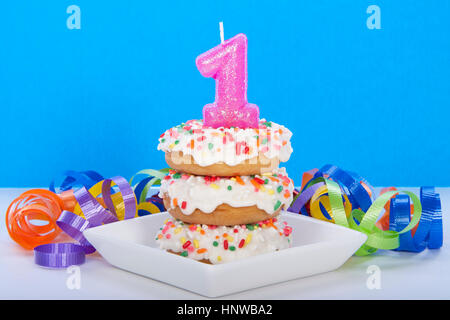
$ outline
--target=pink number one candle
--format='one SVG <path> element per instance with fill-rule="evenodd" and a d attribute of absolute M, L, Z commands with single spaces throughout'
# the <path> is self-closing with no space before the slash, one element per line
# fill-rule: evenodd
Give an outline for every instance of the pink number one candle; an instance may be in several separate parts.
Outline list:
<path fill-rule="evenodd" d="M 213 48 L 197 57 L 196 61 L 196 65 L 200 72 L 205 77 L 210 77 L 216 80 L 216 87 L 215 102 L 204 106 L 203 113 L 204 125 L 215 128 L 222 127 L 257 128 L 259 121 L 259 109 L 257 105 L 248 103 L 247 98 L 247 37 L 243 34 L 239 34 L 234 37 Z"/>

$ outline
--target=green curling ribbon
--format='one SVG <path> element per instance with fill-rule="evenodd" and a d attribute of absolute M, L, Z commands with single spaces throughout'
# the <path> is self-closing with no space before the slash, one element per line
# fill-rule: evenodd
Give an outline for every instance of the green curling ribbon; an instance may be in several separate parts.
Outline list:
<path fill-rule="evenodd" d="M 354 255 L 361 256 L 369 255 L 375 252 L 379 249 L 389 250 L 398 248 L 400 246 L 399 235 L 407 232 L 411 230 L 419 223 L 422 212 L 422 207 L 419 198 L 412 192 L 399 190 L 393 191 L 389 191 L 383 194 L 375 200 L 366 212 L 360 209 L 353 209 L 348 217 L 346 216 L 343 199 L 343 193 L 339 184 L 331 180 L 321 177 L 317 177 L 312 180 L 306 185 L 305 189 L 317 183 L 325 183 L 327 187 L 331 211 L 330 213 L 336 224 L 361 232 L 367 235 L 367 240 L 358 250 Z M 395 196 L 400 193 L 405 193 L 412 199 L 414 208 L 410 223 L 401 231 L 395 231 L 389 230 L 383 231 L 376 226 L 376 222 L 382 213 L 386 204 Z"/>

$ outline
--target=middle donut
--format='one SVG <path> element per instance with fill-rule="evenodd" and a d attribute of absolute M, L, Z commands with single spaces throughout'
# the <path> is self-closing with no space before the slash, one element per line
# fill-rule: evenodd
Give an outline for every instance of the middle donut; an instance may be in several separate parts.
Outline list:
<path fill-rule="evenodd" d="M 270 173 L 260 175 L 226 177 L 206 176 L 197 176 L 171 170 L 161 183 L 160 194 L 169 213 L 175 218 L 187 223 L 230 226 L 254 223 L 272 218 L 278 215 L 282 208 L 287 208 L 292 201 L 294 186 L 292 180 L 288 177 L 284 168 L 279 168 Z"/>

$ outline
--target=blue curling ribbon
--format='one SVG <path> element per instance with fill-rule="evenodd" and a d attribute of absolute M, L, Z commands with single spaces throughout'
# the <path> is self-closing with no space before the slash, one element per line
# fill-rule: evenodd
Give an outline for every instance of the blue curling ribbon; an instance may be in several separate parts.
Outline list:
<path fill-rule="evenodd" d="M 94 185 L 98 182 L 104 180 L 103 176 L 95 171 L 91 170 L 78 172 L 72 170 L 63 171 L 60 175 L 64 178 L 61 184 L 58 188 L 60 192 L 81 187 L 85 187 L 88 189 Z M 49 190 L 56 193 L 55 184 L 55 178 L 50 183 Z"/>
<path fill-rule="evenodd" d="M 315 175 L 322 176 L 326 173 L 333 180 L 337 182 L 342 186 L 354 208 L 361 208 L 365 212 L 368 210 L 372 203 L 372 200 L 366 189 L 351 175 L 345 171 L 331 164 L 327 164 L 320 169 Z"/>
<path fill-rule="evenodd" d="M 149 195 L 151 186 L 157 183 L 160 184 L 160 181 L 166 176 L 170 169 L 168 168 L 158 170 L 150 169 L 146 169 L 142 170 L 137 173 L 131 178 L 129 182 L 132 187 L 136 197 L 138 204 L 138 216 L 142 216 L 154 213 L 155 206 L 160 212 L 166 211 L 164 206 L 163 199 L 158 196 L 158 194 Z M 147 206 L 149 202 L 154 206 Z"/>
<path fill-rule="evenodd" d="M 148 176 L 144 178 L 143 179 L 142 177 L 136 185 L 135 183 L 134 191 L 138 202 L 145 196 L 145 201 L 147 201 L 152 198 L 147 198 L 147 194 L 143 195 L 143 193 L 148 185 L 152 186 L 155 182 L 161 183 L 159 181 L 167 174 L 168 170 L 169 169 L 153 170 L 149 169 L 146 171 L 152 171 L 155 173 L 151 174 L 147 173 L 138 173 L 133 177 L 131 178 L 130 182 L 131 184 L 133 180 L 139 179 L 140 178 L 135 178 L 136 176 L 141 175 L 141 177 L 145 174 Z M 153 197 L 154 195 L 150 196 Z"/>
<path fill-rule="evenodd" d="M 151 180 L 155 178 L 154 176 L 150 176 L 141 180 L 136 186 L 134 190 L 136 198 L 139 201 L 140 198 L 144 189 Z M 162 212 L 166 211 L 163 203 L 161 198 L 159 198 L 156 194 L 146 199 L 147 202 L 151 202 L 153 204 L 158 207 L 158 209 Z M 139 216 L 142 216 L 150 214 L 150 213 L 144 210 L 139 210 L 138 213 Z"/>
<path fill-rule="evenodd" d="M 436 249 L 441 247 L 443 243 L 443 235 L 442 218 L 440 196 L 435 192 L 434 187 L 421 187 L 420 192 L 420 196 L 422 207 L 422 215 L 414 237 L 412 235 L 411 231 L 401 234 L 399 238 L 400 246 L 395 250 L 399 251 L 422 252 L 425 248 L 432 249 Z M 391 200 L 390 207 L 390 230 L 399 231 L 406 227 L 409 224 L 411 215 L 410 200 L 408 195 L 400 194 Z"/>
<path fill-rule="evenodd" d="M 372 194 L 371 198 L 371 202 L 373 202 L 375 199 L 374 194 L 375 196 L 375 190 L 373 186 L 363 177 L 356 173 L 355 172 L 347 171 L 355 180 L 361 182 L 361 181 L 371 190 Z"/>
<path fill-rule="evenodd" d="M 148 182 L 154 178 L 154 176 L 150 176 L 141 180 L 136 186 L 134 190 L 136 197 L 138 200 L 138 202 L 140 198 L 144 188 L 145 188 Z"/>
<path fill-rule="evenodd" d="M 146 200 L 152 203 L 159 208 L 161 212 L 167 211 L 166 210 L 163 201 L 163 199 L 159 197 L 158 192 L 151 197 Z"/>
<path fill-rule="evenodd" d="M 314 193 L 314 187 L 317 187 L 318 179 L 323 178 L 335 181 L 339 186 L 343 194 L 346 194 L 354 209 L 361 209 L 361 212 L 366 212 L 374 200 L 375 193 L 373 187 L 362 177 L 355 173 L 349 171 L 345 171 L 333 165 L 327 164 L 317 171 L 311 179 L 300 189 L 299 194 L 295 199 L 288 211 L 300 213 L 309 216 L 305 206 Z M 393 250 L 401 251 L 420 252 L 427 248 L 430 249 L 436 249 L 442 247 L 443 243 L 443 234 L 442 217 L 440 197 L 435 191 L 434 187 L 420 187 L 420 201 L 422 209 L 422 213 L 414 237 L 410 231 L 399 234 L 399 247 Z M 411 198 L 406 194 L 399 193 L 390 200 L 389 221 L 389 230 L 399 232 L 406 228 L 410 224 L 411 218 Z M 328 218 L 328 212 L 321 204 L 320 209 L 324 217 Z M 372 197 L 370 194 L 362 183 L 364 183 L 372 192 Z M 358 224 L 360 221 L 354 221 Z"/>
<path fill-rule="evenodd" d="M 443 244 L 443 229 L 442 218 L 441 203 L 439 194 L 434 192 L 434 187 L 421 187 L 421 197 L 426 204 L 427 202 L 427 211 L 428 209 L 428 201 L 429 203 L 429 209 L 433 212 L 432 219 L 431 228 L 429 233 L 428 246 L 429 249 L 435 249 L 440 248 Z"/>

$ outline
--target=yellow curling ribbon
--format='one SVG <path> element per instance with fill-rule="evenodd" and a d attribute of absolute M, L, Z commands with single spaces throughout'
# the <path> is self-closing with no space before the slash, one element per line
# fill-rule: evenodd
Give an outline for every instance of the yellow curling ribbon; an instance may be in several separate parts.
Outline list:
<path fill-rule="evenodd" d="M 315 218 L 329 222 L 336 223 L 333 216 L 329 199 L 328 194 L 328 189 L 325 184 L 317 189 L 310 201 L 310 215 Z M 347 219 L 351 215 L 352 206 L 346 194 L 343 194 L 344 200 L 344 208 Z M 326 217 L 321 208 L 321 205 L 325 209 L 328 214 Z"/>
<path fill-rule="evenodd" d="M 158 213 L 161 212 L 159 208 L 155 205 L 153 203 L 147 202 L 143 202 L 139 204 L 138 205 L 138 210 L 144 210 L 152 214 Z"/>
<path fill-rule="evenodd" d="M 125 207 L 122 195 L 120 192 L 111 195 L 111 199 L 115 209 L 117 218 L 120 220 L 123 220 L 125 215 Z M 88 190 L 91 195 L 104 206 L 105 206 L 102 196 L 102 187 L 104 180 L 98 182 L 94 185 Z M 72 212 L 84 218 L 85 218 L 79 204 L 77 203 Z M 112 180 L 111 187 L 116 185 Z M 135 218 L 137 215 L 138 208 L 135 213 Z M 136 196 L 135 201 L 136 203 Z"/>
<path fill-rule="evenodd" d="M 148 181 L 144 182 L 144 185 L 141 191 L 135 197 L 137 211 L 136 209 L 135 217 L 138 217 L 139 210 L 143 210 L 151 214 L 162 212 L 160 208 L 154 204 L 146 201 L 146 197 L 151 187 L 155 185 L 159 185 L 164 177 L 168 172 L 170 168 L 165 168 L 159 170 L 149 169 L 145 169 L 138 172 L 130 179 L 129 183 L 132 187 L 134 192 L 142 180 L 141 180 L 133 186 L 133 182 L 138 175 L 152 178 Z M 123 198 L 120 192 L 111 195 L 111 200 L 116 211 L 116 215 L 119 220 L 123 220 L 125 215 L 125 208 Z M 102 187 L 103 181 L 99 181 L 88 190 L 92 196 L 104 206 L 105 204 L 102 197 Z M 82 211 L 78 203 L 72 212 L 84 218 Z M 111 181 L 111 188 L 116 184 Z"/>

